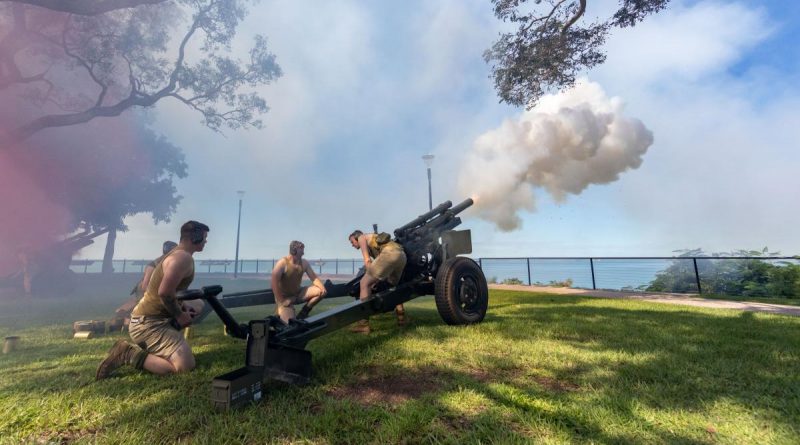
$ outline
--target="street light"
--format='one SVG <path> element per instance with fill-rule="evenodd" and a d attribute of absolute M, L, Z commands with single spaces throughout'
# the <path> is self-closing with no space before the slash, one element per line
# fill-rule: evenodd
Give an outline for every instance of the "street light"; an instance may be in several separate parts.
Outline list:
<path fill-rule="evenodd" d="M 236 244 L 235 263 L 234 274 L 234 278 L 237 278 L 239 269 L 239 245 L 240 231 L 241 219 L 242 201 L 245 191 L 241 190 L 236 192 L 238 196 L 239 200 L 238 214 L 237 229 Z"/>
<path fill-rule="evenodd" d="M 434 154 L 427 154 L 422 156 L 422 158 L 425 163 L 427 167 L 428 187 L 429 206 L 429 210 L 432 210 L 432 203 L 431 180 L 431 166 L 433 162 L 434 158 Z"/>

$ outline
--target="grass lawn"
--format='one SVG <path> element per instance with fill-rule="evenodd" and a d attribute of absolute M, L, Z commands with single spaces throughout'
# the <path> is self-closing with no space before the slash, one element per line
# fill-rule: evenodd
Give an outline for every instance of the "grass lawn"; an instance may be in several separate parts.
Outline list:
<path fill-rule="evenodd" d="M 107 319 L 126 294 L 124 285 L 85 283 L 78 297 L 54 300 L 0 301 L 0 335 L 21 335 L 19 351 L 0 356 L 0 443 L 355 443 L 798 443 L 800 424 L 800 317 L 675 306 L 629 300 L 603 299 L 491 290 L 489 313 L 481 325 L 449 328 L 441 322 L 431 297 L 420 298 L 407 305 L 412 324 L 399 329 L 388 314 L 374 319 L 375 332 L 369 336 L 340 332 L 310 342 L 316 373 L 310 386 L 300 387 L 270 382 L 262 403 L 231 412 L 213 412 L 209 399 L 211 378 L 244 365 L 244 341 L 223 337 L 221 322 L 213 315 L 193 329 L 192 343 L 199 367 L 189 374 L 160 378 L 126 368 L 109 380 L 94 383 L 95 368 L 117 336 L 80 341 L 71 339 L 71 322 L 80 319 Z M 240 321 L 267 316 L 272 307 L 239 308 L 233 312 Z M 227 291 L 264 288 L 264 281 L 222 282 Z"/>

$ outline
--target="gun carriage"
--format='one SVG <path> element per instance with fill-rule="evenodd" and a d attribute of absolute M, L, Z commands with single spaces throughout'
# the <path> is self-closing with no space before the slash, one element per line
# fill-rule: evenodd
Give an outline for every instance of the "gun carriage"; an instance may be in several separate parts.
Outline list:
<path fill-rule="evenodd" d="M 328 298 L 351 296 L 357 300 L 336 307 L 303 320 L 292 320 L 286 325 L 276 315 L 239 324 L 227 309 L 244 306 L 275 303 L 271 289 L 246 292 L 217 297 L 222 291 L 222 286 L 209 286 L 179 293 L 178 298 L 184 300 L 203 298 L 225 324 L 227 335 L 247 340 L 245 366 L 215 378 L 212 383 L 212 400 L 217 408 L 226 409 L 262 399 L 264 382 L 271 379 L 298 384 L 308 383 L 311 376 L 311 353 L 304 348 L 309 341 L 373 315 L 392 311 L 397 305 L 425 295 L 434 295 L 437 309 L 444 322 L 451 325 L 461 325 L 477 323 L 483 321 L 488 305 L 488 290 L 485 276 L 477 263 L 469 258 L 458 255 L 471 253 L 471 234 L 469 230 L 453 231 L 462 221 L 457 215 L 474 203 L 470 198 L 455 206 L 448 200 L 394 231 L 394 240 L 403 246 L 407 257 L 407 263 L 398 285 L 391 287 L 382 282 L 373 295 L 363 301 L 358 299 L 361 280 L 365 272 L 363 267 L 354 278 L 346 283 L 335 284 L 328 280 L 324 283 Z"/>

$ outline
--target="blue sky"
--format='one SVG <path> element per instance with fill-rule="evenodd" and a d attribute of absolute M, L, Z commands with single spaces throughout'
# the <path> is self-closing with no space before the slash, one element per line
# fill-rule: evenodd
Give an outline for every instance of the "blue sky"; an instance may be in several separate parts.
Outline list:
<path fill-rule="evenodd" d="M 345 237 L 355 228 L 394 229 L 427 209 L 427 183 L 422 154 L 433 153 L 433 201 L 466 199 L 456 185 L 477 138 L 522 117 L 524 110 L 498 103 L 482 53 L 507 26 L 494 18 L 489 0 L 444 0 L 438 1 L 370 2 L 348 1 L 310 2 L 262 1 L 253 7 L 233 48 L 243 53 L 254 33 L 266 34 L 285 75 L 261 90 L 271 106 L 263 129 L 216 134 L 199 125 L 199 117 L 177 103 L 161 102 L 155 111 L 155 128 L 185 150 L 191 175 L 177 184 L 184 199 L 172 223 L 155 225 L 146 214 L 127 219 L 131 231 L 118 237 L 116 258 L 147 258 L 157 255 L 162 240 L 174 238 L 180 224 L 189 218 L 205 222 L 213 228 L 203 258 L 234 258 L 237 208 L 236 190 L 244 190 L 240 253 L 241 258 L 271 258 L 284 255 L 292 238 L 305 241 L 307 257 L 355 257 Z M 800 34 L 800 5 L 789 1 L 746 2 L 673 0 L 668 9 L 634 28 L 615 31 L 606 44 L 608 63 L 585 74 L 587 79 L 624 104 L 624 116 L 641 121 L 654 135 L 639 167 L 622 172 L 614 183 L 592 185 L 558 203 L 545 190 L 525 184 L 536 200 L 536 212 L 520 211 L 521 228 L 507 233 L 472 213 L 465 214 L 463 228 L 471 228 L 476 256 L 670 256 L 675 249 L 700 247 L 709 252 L 768 246 L 785 254 L 800 254 L 800 242 L 793 229 L 800 213 L 792 198 L 800 187 L 798 143 L 800 139 L 799 48 L 792 36 Z M 608 15 L 616 1 L 593 2 L 589 17 Z M 102 257 L 102 242 L 81 252 L 84 258 Z"/>

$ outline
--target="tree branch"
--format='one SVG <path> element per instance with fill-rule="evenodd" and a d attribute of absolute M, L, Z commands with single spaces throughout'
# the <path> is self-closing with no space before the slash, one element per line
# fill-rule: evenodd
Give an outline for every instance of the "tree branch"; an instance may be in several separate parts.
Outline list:
<path fill-rule="evenodd" d="M 20 3 L 36 6 L 55 11 L 71 13 L 76 15 L 93 16 L 116 10 L 136 7 L 142 5 L 150 5 L 162 3 L 168 0 L 0 0 L 5 2 Z"/>
<path fill-rule="evenodd" d="M 212 1 L 208 7 L 199 11 L 191 27 L 182 40 L 178 52 L 178 59 L 176 60 L 175 67 L 170 75 L 169 81 L 168 85 L 158 92 L 157 94 L 165 94 L 174 91 L 175 87 L 177 84 L 177 79 L 183 66 L 183 62 L 185 58 L 185 48 L 188 42 L 194 33 L 200 26 L 201 21 L 205 18 L 205 14 L 211 9 L 214 4 Z"/>
<path fill-rule="evenodd" d="M 66 40 L 66 36 L 69 30 L 69 18 L 62 33 L 62 40 L 61 42 L 64 53 L 68 56 L 76 60 L 78 64 L 85 68 L 91 78 L 96 84 L 100 86 L 101 90 L 95 103 L 94 107 L 98 107 L 101 106 L 108 90 L 108 86 L 99 79 L 93 71 L 93 67 L 82 58 L 76 54 L 71 52 Z"/>
<path fill-rule="evenodd" d="M 131 95 L 113 105 L 107 106 L 96 106 L 80 112 L 64 114 L 53 114 L 40 117 L 12 131 L 0 136 L 0 148 L 15 141 L 20 141 L 26 139 L 44 128 L 60 127 L 74 125 L 87 122 L 97 117 L 112 117 L 117 116 L 127 109 L 133 106 L 147 107 L 152 105 L 162 98 L 170 94 L 160 92 L 153 95 L 145 95 L 138 92 L 132 91 Z"/>
<path fill-rule="evenodd" d="M 16 83 L 42 81 L 51 88 L 29 88 L 17 95 L 19 99 L 42 104 L 52 98 L 69 101 L 70 107 L 59 106 L 58 113 L 51 108 L 39 110 L 39 115 L 16 126 L 0 128 L 0 150 L 28 138 L 43 129 L 81 124 L 99 117 L 115 117 L 131 107 L 149 107 L 165 97 L 173 97 L 202 114 L 205 126 L 217 132 L 223 124 L 232 129 L 251 126 L 260 127 L 260 121 L 253 119 L 254 113 L 265 113 L 268 109 L 264 100 L 255 93 L 245 94 L 237 91 L 241 86 L 265 84 L 282 75 L 273 55 L 266 51 L 266 40 L 258 35 L 248 63 L 216 55 L 219 46 L 227 46 L 243 13 L 239 8 L 239 0 L 193 0 L 188 2 L 195 10 L 171 62 L 157 56 L 167 50 L 164 43 L 168 37 L 155 28 L 142 24 L 159 19 L 160 9 L 147 8 L 89 18 L 65 14 L 58 14 L 66 19 L 59 26 L 43 28 L 29 24 L 30 29 L 15 38 L 0 43 L 7 48 L 21 43 L 59 64 L 64 70 L 85 78 L 84 70 L 93 83 L 99 86 L 99 92 L 89 82 L 79 82 L 84 89 L 58 85 L 61 89 L 54 94 L 47 71 L 41 74 L 25 72 L 25 65 L 7 67 L 15 52 L 3 51 L 0 55 L 0 88 L 7 83 Z M 206 33 L 206 46 L 201 48 L 204 58 L 195 66 L 187 61 L 188 44 L 202 32 Z M 10 2 L 12 9 L 47 0 L 0 0 Z M 86 0 L 53 0 L 68 5 L 83 4 Z M 135 39 L 147 32 L 154 33 L 151 40 Z M 138 4 L 161 3 L 153 0 L 134 0 Z M 109 5 L 111 0 L 91 0 L 95 3 Z M 25 23 L 22 15 L 17 28 L 22 28 Z M 77 95 L 68 97 L 74 89 Z"/>
<path fill-rule="evenodd" d="M 533 19 L 524 27 L 520 29 L 521 33 L 524 33 L 528 31 L 532 25 L 542 20 L 545 20 L 543 27 L 546 27 L 547 22 L 550 20 L 555 12 L 566 0 L 562 0 L 555 4 L 548 15 L 538 17 Z"/>
<path fill-rule="evenodd" d="M 578 10 L 572 18 L 563 26 L 562 30 L 562 34 L 566 33 L 569 28 L 582 17 L 585 12 L 586 8 L 586 0 L 580 0 L 580 5 Z"/>

